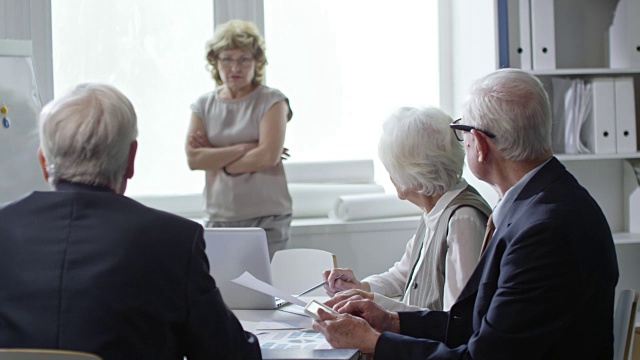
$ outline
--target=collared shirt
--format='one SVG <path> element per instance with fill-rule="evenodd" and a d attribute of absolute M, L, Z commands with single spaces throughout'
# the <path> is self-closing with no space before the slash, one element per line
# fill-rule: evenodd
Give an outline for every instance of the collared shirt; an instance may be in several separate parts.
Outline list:
<path fill-rule="evenodd" d="M 478 259 L 486 222 L 484 215 L 474 208 L 462 207 L 455 212 L 449 223 L 449 232 L 447 238 L 448 249 L 445 261 L 445 279 L 443 299 L 443 309 L 449 309 L 463 288 L 476 265 Z M 420 307 L 408 305 L 391 298 L 401 296 L 405 289 L 412 266 L 411 262 L 413 245 L 414 241 L 425 241 L 418 263 L 422 261 L 424 254 L 432 237 L 439 218 L 450 202 L 463 190 L 468 186 L 466 180 L 462 180 L 441 197 L 430 212 L 424 214 L 422 220 L 426 223 L 427 229 L 424 238 L 416 239 L 415 235 L 408 243 L 402 259 L 386 272 L 378 275 L 370 276 L 362 280 L 368 282 L 374 295 L 374 302 L 391 311 L 409 311 L 422 309 Z"/>
<path fill-rule="evenodd" d="M 521 191 L 533 176 L 545 165 L 553 158 L 551 157 L 538 166 L 527 173 L 519 180 L 506 192 L 501 200 L 497 204 L 492 213 L 492 219 L 494 223 L 496 230 L 504 220 L 505 215 L 512 204 Z"/>

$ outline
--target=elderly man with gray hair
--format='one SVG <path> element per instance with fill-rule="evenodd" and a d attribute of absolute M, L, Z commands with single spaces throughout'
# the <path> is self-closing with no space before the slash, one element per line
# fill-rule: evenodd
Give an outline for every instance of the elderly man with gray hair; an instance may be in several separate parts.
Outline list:
<path fill-rule="evenodd" d="M 55 191 L 33 193 L 0 208 L 0 348 L 48 348 L 84 351 L 97 354 L 105 359 L 230 359 L 252 359 L 261 357 L 257 338 L 243 330 L 238 320 L 225 305 L 213 278 L 209 275 L 202 226 L 186 219 L 146 207 L 123 195 L 128 181 L 134 175 L 134 163 L 137 147 L 137 121 L 133 106 L 119 90 L 107 84 L 82 84 L 47 105 L 41 112 L 40 125 L 41 146 L 38 155 L 44 175 Z"/>
<path fill-rule="evenodd" d="M 313 323 L 334 347 L 356 347 L 367 353 L 375 353 L 376 360 L 393 359 L 609 359 L 613 357 L 613 308 L 618 269 L 612 235 L 603 212 L 591 196 L 553 155 L 551 147 L 551 111 L 548 98 L 542 84 L 535 76 L 517 69 L 500 69 L 478 80 L 472 87 L 460 120 L 451 124 L 452 130 L 465 146 L 467 165 L 476 176 L 494 187 L 501 197 L 488 223 L 487 243 L 474 272 L 449 311 L 388 312 L 366 299 L 334 304 L 340 315 L 319 311 L 322 320 Z"/>

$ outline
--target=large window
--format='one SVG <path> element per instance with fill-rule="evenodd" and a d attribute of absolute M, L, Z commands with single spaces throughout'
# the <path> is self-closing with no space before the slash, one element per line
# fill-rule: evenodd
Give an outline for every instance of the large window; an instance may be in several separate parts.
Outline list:
<path fill-rule="evenodd" d="M 384 1 L 358 0 L 265 0 L 265 38 L 269 63 L 266 74 L 266 83 L 284 92 L 290 99 L 294 116 L 287 129 L 286 145 L 290 150 L 292 161 L 355 159 L 376 159 L 376 180 L 381 183 L 388 182 L 384 167 L 377 163 L 377 144 L 383 120 L 398 106 L 410 106 L 439 105 L 438 0 L 406 0 Z"/>
<path fill-rule="evenodd" d="M 213 22 L 212 2 L 203 0 L 114 0 L 104 1 L 56 0 L 52 2 L 52 39 L 54 74 L 54 91 L 57 96 L 79 82 L 98 81 L 111 83 L 124 92 L 131 100 L 137 112 L 139 124 L 139 146 L 134 177 L 128 186 L 127 195 L 167 194 L 201 193 L 204 182 L 203 173 L 188 170 L 184 147 L 191 112 L 188 106 L 201 94 L 214 88 L 214 82 L 205 70 L 204 43 L 212 36 Z"/>
<path fill-rule="evenodd" d="M 266 73 L 267 85 L 280 89 L 290 98 L 294 116 L 288 127 L 285 146 L 291 150 L 291 161 L 353 159 L 377 159 L 377 144 L 382 122 L 398 106 L 439 105 L 438 26 L 437 0 L 406 0 L 384 1 L 358 0 L 265 0 L 265 37 L 269 62 Z M 214 82 L 205 70 L 204 43 L 212 35 L 212 0 L 114 0 L 106 1 L 54 0 L 52 4 L 54 87 L 58 95 L 78 82 L 97 81 L 109 82 L 120 88 L 133 102 L 139 117 L 139 147 L 135 176 L 128 186 L 127 195 L 172 195 L 200 193 L 204 182 L 204 173 L 189 171 L 183 147 L 190 116 L 189 105 L 201 94 L 214 88 Z M 387 173 L 376 163 L 376 179 L 382 183 L 387 182 Z"/>

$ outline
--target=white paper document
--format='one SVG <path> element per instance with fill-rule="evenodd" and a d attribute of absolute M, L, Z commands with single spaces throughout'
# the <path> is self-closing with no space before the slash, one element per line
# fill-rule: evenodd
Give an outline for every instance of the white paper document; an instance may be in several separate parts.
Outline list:
<path fill-rule="evenodd" d="M 235 279 L 231 280 L 233 282 L 238 284 L 249 288 L 259 292 L 279 298 L 289 302 L 293 304 L 305 307 L 307 304 L 303 301 L 293 296 L 273 287 L 273 286 L 255 278 L 253 275 L 246 271 L 242 275 Z"/>
<path fill-rule="evenodd" d="M 311 318 L 306 318 L 300 317 L 300 320 L 296 321 L 260 321 L 256 327 L 256 330 L 292 330 L 311 329 Z"/>
<path fill-rule="evenodd" d="M 283 306 L 278 308 L 278 311 L 286 312 L 289 313 L 302 316 L 306 318 L 311 318 L 304 312 L 304 308 L 300 306 Z"/>
<path fill-rule="evenodd" d="M 302 331 L 282 331 L 258 332 L 255 334 L 258 338 L 261 349 L 332 349 L 331 345 L 327 342 L 322 333 L 310 330 L 304 330 Z"/>

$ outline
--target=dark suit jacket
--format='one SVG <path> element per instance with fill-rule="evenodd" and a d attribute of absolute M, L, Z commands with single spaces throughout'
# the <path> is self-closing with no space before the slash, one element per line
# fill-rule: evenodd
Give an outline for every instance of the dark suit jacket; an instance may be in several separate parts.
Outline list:
<path fill-rule="evenodd" d="M 56 192 L 35 192 L 0 209 L 0 347 L 55 348 L 85 351 L 98 354 L 105 359 L 182 359 L 184 355 L 191 359 L 261 359 L 258 341 L 252 334 L 244 332 L 238 320 L 225 305 L 213 279 L 209 274 L 202 228 L 199 224 L 177 216 L 146 207 L 127 197 L 118 195 L 103 188 L 61 182 Z"/>
<path fill-rule="evenodd" d="M 383 333 L 376 346 L 375 359 L 612 359 L 612 331 L 614 292 L 618 277 L 617 259 L 609 226 L 599 206 L 554 157 L 532 178 L 517 197 L 488 245 L 468 283 L 449 312 L 434 311 L 400 313 L 401 334 Z"/>

